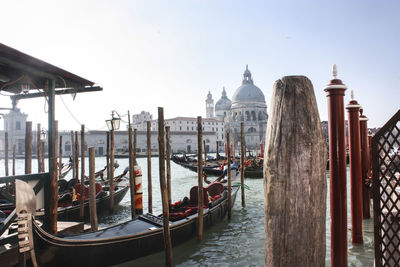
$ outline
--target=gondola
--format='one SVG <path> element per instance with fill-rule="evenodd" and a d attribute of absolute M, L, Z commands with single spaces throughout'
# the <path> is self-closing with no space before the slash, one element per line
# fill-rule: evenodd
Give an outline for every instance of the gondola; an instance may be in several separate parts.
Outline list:
<path fill-rule="evenodd" d="M 80 220 L 80 204 L 66 207 L 58 207 L 57 214 L 58 220 L 63 221 L 75 221 Z M 110 194 L 104 192 L 103 194 L 99 194 L 96 200 L 96 207 L 98 215 L 104 211 L 104 210 L 108 210 L 110 206 Z M 114 204 L 116 205 L 121 202 L 124 197 L 128 191 L 129 186 L 116 186 L 114 193 Z M 85 200 L 84 205 L 84 219 L 88 220 L 90 216 L 89 211 L 89 204 L 88 200 Z"/>
<path fill-rule="evenodd" d="M 132 220 L 94 232 L 76 235 L 62 236 L 54 236 L 44 231 L 33 219 L 33 230 L 34 246 L 38 262 L 40 266 L 107 266 L 114 265 L 158 252 L 164 250 L 163 227 L 163 221 L 161 215 L 157 216 L 150 214 L 146 214 Z M 214 183 L 205 188 L 205 198 L 208 191 L 212 200 L 205 204 L 204 213 L 204 230 L 223 220 L 228 210 L 228 200 L 226 187 L 219 183 Z M 185 212 L 176 212 L 172 209 L 170 217 L 170 224 L 171 238 L 173 246 L 178 245 L 196 236 L 197 232 L 197 227 L 198 214 L 189 212 L 186 217 Z M 191 187 L 189 203 L 196 211 L 197 199 L 197 187 Z M 234 203 L 239 187 L 233 185 L 231 193 L 233 203 Z"/>
<path fill-rule="evenodd" d="M 248 178 L 263 178 L 263 167 L 252 167 L 250 166 L 245 168 L 245 177 Z M 181 158 L 174 156 L 172 156 L 171 159 L 173 162 L 177 164 L 194 172 L 197 172 L 197 163 L 193 163 L 185 160 Z M 223 170 L 216 166 L 218 165 L 214 163 L 207 166 L 203 166 L 203 171 L 206 175 L 213 176 L 221 176 L 223 172 Z"/>

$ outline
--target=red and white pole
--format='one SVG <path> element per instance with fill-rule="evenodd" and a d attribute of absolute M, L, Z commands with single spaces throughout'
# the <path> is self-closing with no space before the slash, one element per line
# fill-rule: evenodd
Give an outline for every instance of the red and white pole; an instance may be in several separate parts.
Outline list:
<path fill-rule="evenodd" d="M 347 88 L 337 76 L 337 69 L 335 64 L 333 67 L 333 78 L 324 89 L 327 95 L 328 101 L 328 107 L 329 143 L 330 185 L 330 204 L 331 226 L 331 266 L 348 266 L 347 255 L 347 216 L 346 171 L 346 159 L 345 136 L 344 105 L 344 95 Z"/>
<path fill-rule="evenodd" d="M 368 118 L 363 114 L 363 110 L 360 108 L 360 118 L 359 116 L 360 124 L 361 147 L 362 174 L 362 184 L 363 206 L 363 219 L 370 219 L 370 188 L 367 182 L 369 178 L 369 150 L 368 129 L 367 124 Z"/>
<path fill-rule="evenodd" d="M 356 100 L 351 100 L 346 107 L 348 112 L 349 136 L 350 167 L 351 200 L 351 208 L 352 238 L 352 243 L 359 244 L 363 244 L 362 221 L 363 216 L 362 214 L 363 208 L 362 187 L 363 187 L 361 171 L 362 170 L 361 159 L 361 150 L 360 129 L 359 112 L 361 107 Z"/>

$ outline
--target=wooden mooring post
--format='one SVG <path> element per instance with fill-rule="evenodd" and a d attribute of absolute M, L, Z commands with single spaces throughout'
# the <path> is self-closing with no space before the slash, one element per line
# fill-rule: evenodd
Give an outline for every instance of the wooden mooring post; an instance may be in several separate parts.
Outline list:
<path fill-rule="evenodd" d="M 228 149 L 227 150 L 228 156 L 227 154 L 228 160 L 227 172 L 228 188 L 228 218 L 230 221 L 232 214 L 232 205 L 231 186 L 231 148 L 232 148 L 230 144 L 230 132 L 226 133 L 227 145 Z"/>
<path fill-rule="evenodd" d="M 351 196 L 351 208 L 352 238 L 352 243 L 357 244 L 362 244 L 363 242 L 362 224 L 363 214 L 363 200 L 362 189 L 363 185 L 362 180 L 361 149 L 360 129 L 359 112 L 361 107 L 356 100 L 352 99 L 346 106 L 348 113 L 348 122 L 349 140 L 350 162 L 350 174 Z"/>
<path fill-rule="evenodd" d="M 240 125 L 241 133 L 241 191 L 242 207 L 245 207 L 245 192 L 244 183 L 245 165 L 245 148 L 244 129 L 244 124 L 242 121 Z"/>
<path fill-rule="evenodd" d="M 166 184 L 165 169 L 165 146 L 164 119 L 164 115 L 163 108 L 159 107 L 158 110 L 158 132 L 159 154 L 159 167 L 160 187 L 163 215 L 163 234 L 164 238 L 165 254 L 166 266 L 171 267 L 173 266 L 173 259 L 171 238 L 169 220 L 169 215 L 168 196 Z"/>
<path fill-rule="evenodd" d="M 271 104 L 266 136 L 267 140 L 264 167 L 265 214 L 264 218 L 265 234 L 265 266 L 325 266 L 325 253 L 326 183 L 326 148 L 313 87 L 310 80 L 303 76 L 287 76 L 275 82 L 272 95 Z"/>
<path fill-rule="evenodd" d="M 37 159 L 38 171 L 39 173 L 42 172 L 41 163 L 41 124 L 39 123 L 37 124 L 36 141 L 36 145 Z"/>
<path fill-rule="evenodd" d="M 31 174 L 32 172 L 32 123 L 31 121 L 27 121 L 26 123 L 25 136 L 25 174 Z"/>
<path fill-rule="evenodd" d="M 96 205 L 96 196 L 95 175 L 95 148 L 90 146 L 89 151 L 89 200 L 90 214 L 91 230 L 93 231 L 97 231 L 98 229 L 98 223 Z"/>
<path fill-rule="evenodd" d="M 134 164 L 135 166 L 134 159 L 133 146 L 132 141 L 133 143 L 132 131 L 132 127 L 130 121 L 130 114 L 128 110 L 128 138 L 129 146 L 128 144 L 129 156 L 129 174 L 130 190 L 131 210 L 131 217 L 133 220 L 136 216 L 136 212 L 135 205 L 136 205 L 135 200 L 135 177 Z"/>
<path fill-rule="evenodd" d="M 147 159 L 148 187 L 148 212 L 151 213 L 152 213 L 152 181 L 151 162 L 151 122 L 149 121 L 147 121 Z"/>
<path fill-rule="evenodd" d="M 75 175 L 76 183 L 80 183 L 79 178 L 79 144 L 78 131 L 75 131 L 75 146 L 74 153 L 75 151 L 74 158 L 76 159 L 75 162 Z M 81 196 L 83 196 L 82 193 L 82 188 L 81 191 Z"/>
<path fill-rule="evenodd" d="M 330 204 L 331 226 L 331 266 L 348 266 L 347 219 L 347 207 L 346 178 L 346 158 L 345 135 L 344 106 L 344 95 L 347 88 L 337 76 L 337 69 L 335 64 L 333 70 L 333 78 L 324 89 L 327 95 L 328 101 L 329 146 L 329 162 Z"/>
<path fill-rule="evenodd" d="M 205 140 L 203 140 L 203 144 L 204 156 L 204 166 L 206 166 L 207 162 L 207 157 L 206 144 Z"/>
<path fill-rule="evenodd" d="M 109 171 L 110 176 L 108 178 L 109 182 L 110 194 L 110 205 L 109 209 L 112 214 L 114 210 L 114 167 L 114 139 L 115 135 L 114 134 L 114 130 L 111 130 L 110 133 L 110 173 Z"/>
<path fill-rule="evenodd" d="M 362 183 L 363 205 L 363 219 L 368 219 L 371 217 L 370 212 L 370 189 L 368 181 L 369 177 L 369 170 L 370 158 L 369 160 L 370 149 L 368 139 L 368 130 L 367 123 L 368 119 L 363 113 L 363 109 L 360 109 L 360 118 L 359 116 L 360 124 L 361 150 L 362 172 Z"/>
<path fill-rule="evenodd" d="M 166 126 L 165 128 L 166 132 L 166 171 L 167 183 L 168 201 L 168 205 L 170 205 L 172 200 L 171 191 L 171 148 L 170 139 L 171 141 L 170 134 L 170 126 Z"/>
<path fill-rule="evenodd" d="M 16 144 L 14 144 L 13 147 L 13 156 L 12 171 L 12 175 L 15 176 L 16 174 Z"/>
<path fill-rule="evenodd" d="M 83 123 L 81 126 L 81 192 L 80 211 L 80 217 L 83 222 L 84 219 L 84 197 L 85 177 L 85 126 Z M 93 230 L 93 225 L 92 228 Z M 83 194 L 82 192 L 83 190 Z"/>
<path fill-rule="evenodd" d="M 5 176 L 9 176 L 8 155 L 9 146 L 8 137 L 8 132 L 6 132 L 4 133 L 5 139 L 4 153 L 5 161 Z"/>
<path fill-rule="evenodd" d="M 76 185 L 77 184 L 80 182 L 77 180 L 76 173 L 76 165 L 75 160 L 76 162 L 75 153 L 75 148 L 74 133 L 75 132 L 71 131 L 71 149 L 72 147 L 71 151 L 72 155 L 71 154 L 72 160 L 72 167 L 73 175 L 73 179 L 75 179 L 76 181 Z"/>
<path fill-rule="evenodd" d="M 202 137 L 202 117 L 198 115 L 197 119 L 198 141 L 197 165 L 198 177 L 198 225 L 197 223 L 198 229 L 197 228 L 198 236 L 198 240 L 202 241 L 203 237 L 203 206 L 204 202 L 203 195 L 204 197 L 203 188 L 203 172 L 202 168 L 203 164 L 202 155 L 202 144 L 203 146 Z"/>
<path fill-rule="evenodd" d="M 62 177 L 62 165 L 63 161 L 62 163 L 63 151 L 63 137 L 61 134 L 59 137 L 59 164 L 58 162 L 59 167 L 58 172 L 59 170 L 58 175 L 59 179 L 63 178 Z"/>

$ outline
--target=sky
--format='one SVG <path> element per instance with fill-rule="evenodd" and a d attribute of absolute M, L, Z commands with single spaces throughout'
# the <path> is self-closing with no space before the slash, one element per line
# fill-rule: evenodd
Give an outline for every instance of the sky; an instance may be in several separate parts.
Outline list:
<path fill-rule="evenodd" d="M 82 123 L 90 130 L 106 130 L 105 120 L 111 118 L 111 110 L 116 110 L 126 122 L 128 109 L 132 115 L 147 110 L 157 119 L 157 107 L 164 107 L 165 119 L 180 116 L 205 116 L 205 100 L 209 90 L 215 102 L 220 98 L 224 86 L 230 99 L 242 81 L 242 76 L 247 63 L 253 76 L 254 83 L 262 90 L 270 107 L 273 83 L 285 75 L 305 75 L 312 81 L 318 105 L 321 120 L 328 120 L 326 93 L 322 90 L 332 77 L 332 64 L 338 64 L 338 76 L 348 87 L 345 98 L 345 104 L 350 101 L 350 91 L 354 89 L 354 97 L 362 105 L 370 127 L 380 127 L 399 109 L 400 91 L 400 52 L 400 2 L 388 0 L 338 1 L 305 0 L 299 1 L 256 1 L 200 0 L 86 1 L 38 1 L 3 1 L 0 19 L 0 42 L 94 82 L 103 88 L 102 92 L 78 94 L 74 101 L 70 95 L 56 96 L 56 116 L 61 130 L 79 130 Z M 22 112 L 29 114 L 28 119 L 34 123 L 47 124 L 47 106 L 44 99 L 21 100 L 18 105 Z M 0 107 L 11 107 L 9 97 L 0 95 Z"/>

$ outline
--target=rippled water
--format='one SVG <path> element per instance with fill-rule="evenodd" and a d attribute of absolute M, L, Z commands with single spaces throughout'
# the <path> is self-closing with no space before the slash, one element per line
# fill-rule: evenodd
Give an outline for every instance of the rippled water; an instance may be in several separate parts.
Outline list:
<path fill-rule="evenodd" d="M 246 179 L 245 184 L 249 186 L 251 190 L 246 190 L 246 208 L 241 208 L 241 198 L 239 192 L 234 206 L 231 221 L 226 220 L 204 232 L 204 240 L 200 243 L 196 237 L 173 249 L 173 261 L 175 266 L 264 266 L 264 202 L 263 179 Z M 350 199 L 348 199 L 348 223 L 349 266 L 373 266 L 374 251 L 373 244 L 373 219 L 364 220 L 363 228 L 364 232 L 364 245 L 351 245 L 351 234 Z M 172 163 L 172 182 L 173 202 L 187 196 L 191 186 L 197 184 L 197 174 Z M 101 226 L 128 220 L 130 219 L 130 198 L 129 193 L 115 209 L 115 215 L 104 215 L 99 221 Z M 161 213 L 161 203 L 159 181 L 158 158 L 152 158 L 153 210 L 155 214 Z M 164 266 L 164 251 L 123 264 L 119 266 Z M 147 159 L 141 157 L 138 162 L 143 172 L 143 193 L 144 211 L 147 212 Z M 326 238 L 327 249 L 326 260 L 326 266 L 330 266 L 330 228 L 329 205 L 327 209 Z M 121 166 L 116 171 L 117 176 L 128 164 L 128 159 L 117 159 Z M 96 158 L 96 169 L 102 168 L 105 164 L 105 158 Z M 23 160 L 17 160 L 17 174 L 22 174 L 24 166 Z M 4 161 L 0 161 L 0 173 L 4 175 Z M 32 164 L 34 173 L 37 169 L 35 159 Z M 350 197 L 349 173 L 348 175 L 348 198 Z M 88 171 L 88 162 L 85 167 Z M 326 202 L 329 203 L 329 195 Z"/>

